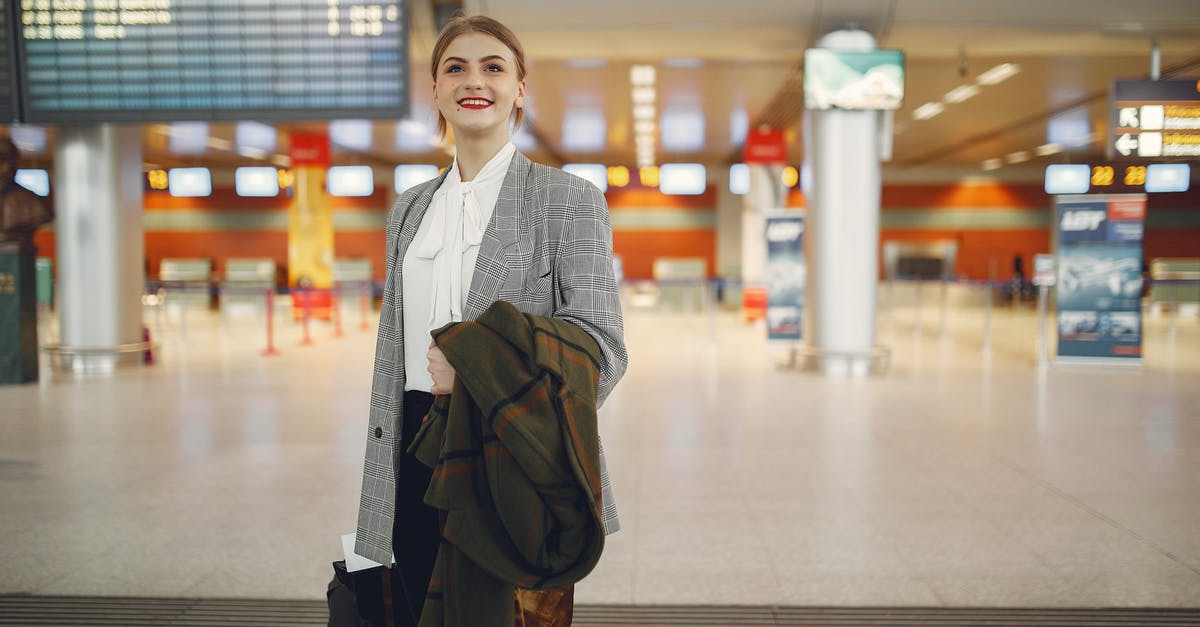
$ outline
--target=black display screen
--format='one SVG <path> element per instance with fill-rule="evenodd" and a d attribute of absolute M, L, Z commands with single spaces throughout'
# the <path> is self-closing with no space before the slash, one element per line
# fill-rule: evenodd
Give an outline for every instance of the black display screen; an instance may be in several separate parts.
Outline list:
<path fill-rule="evenodd" d="M 407 12 L 404 0 L 366 2 L 357 0 L 20 0 L 16 15 L 25 121 L 35 123 L 258 119 L 277 120 L 405 117 L 408 106 Z"/>
<path fill-rule="evenodd" d="M 13 42 L 11 36 L 11 23 L 12 15 L 8 6 L 0 6 L 0 124 L 6 124 L 18 120 L 16 101 L 17 97 L 15 70 L 13 63 Z"/>

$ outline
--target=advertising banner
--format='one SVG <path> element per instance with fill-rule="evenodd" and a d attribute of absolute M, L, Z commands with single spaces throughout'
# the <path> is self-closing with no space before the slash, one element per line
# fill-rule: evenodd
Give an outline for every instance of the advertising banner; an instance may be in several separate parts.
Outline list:
<path fill-rule="evenodd" d="M 1058 357 L 1063 358 L 1079 358 L 1123 360 L 1140 359 L 1142 354 L 1141 294 L 1142 290 L 1142 247 L 1147 196 L 1139 194 L 1115 195 L 1056 196 L 1058 219 Z"/>
<path fill-rule="evenodd" d="M 795 210 L 766 214 L 765 231 L 767 254 L 767 317 L 768 339 L 797 341 L 801 339 L 806 271 L 803 247 L 804 215 Z"/>

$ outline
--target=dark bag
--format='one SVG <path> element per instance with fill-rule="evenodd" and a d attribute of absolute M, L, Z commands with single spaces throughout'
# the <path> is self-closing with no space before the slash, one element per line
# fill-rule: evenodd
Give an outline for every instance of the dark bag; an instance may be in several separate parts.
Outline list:
<path fill-rule="evenodd" d="M 327 601 L 329 612 L 328 627 L 392 627 L 400 622 L 394 614 L 402 605 L 392 603 L 391 570 L 382 567 L 378 567 L 351 573 L 347 571 L 344 560 L 331 563 L 335 572 L 327 591 Z"/>

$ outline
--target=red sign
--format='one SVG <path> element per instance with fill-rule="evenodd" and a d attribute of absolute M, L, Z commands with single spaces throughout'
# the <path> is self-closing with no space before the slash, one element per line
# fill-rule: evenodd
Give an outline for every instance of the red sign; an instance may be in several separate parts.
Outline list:
<path fill-rule="evenodd" d="M 1129 220 L 1142 221 L 1145 219 L 1146 207 L 1146 201 L 1143 199 L 1135 200 L 1110 200 L 1108 204 L 1108 219 L 1116 221 L 1122 221 Z"/>
<path fill-rule="evenodd" d="M 787 164 L 786 143 L 784 132 L 780 130 L 765 128 L 748 131 L 746 139 L 743 159 L 746 164 Z"/>
<path fill-rule="evenodd" d="M 328 135 L 323 133 L 301 132 L 291 134 L 291 143 L 290 154 L 293 167 L 310 166 L 327 167 L 331 164 L 330 151 L 330 143 Z"/>

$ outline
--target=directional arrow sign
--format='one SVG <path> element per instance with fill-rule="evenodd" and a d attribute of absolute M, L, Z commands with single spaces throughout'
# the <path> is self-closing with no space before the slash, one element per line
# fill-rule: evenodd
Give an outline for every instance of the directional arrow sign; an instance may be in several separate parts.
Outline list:
<path fill-rule="evenodd" d="M 1119 110 L 1119 126 L 1136 128 L 1139 126 L 1138 115 L 1138 109 L 1134 107 L 1126 107 Z"/>
<path fill-rule="evenodd" d="M 1124 133 L 1115 143 L 1116 149 L 1124 156 L 1129 156 L 1138 146 L 1138 140 L 1128 133 Z"/>

